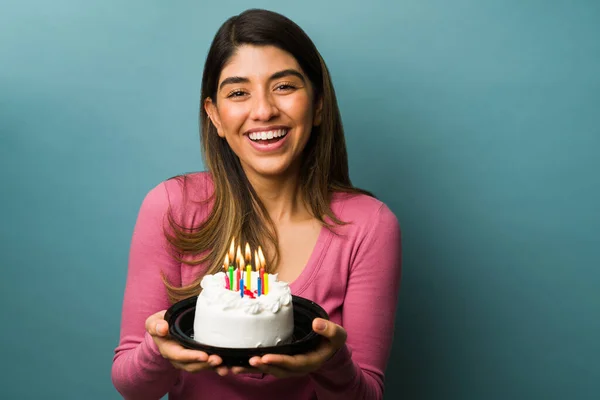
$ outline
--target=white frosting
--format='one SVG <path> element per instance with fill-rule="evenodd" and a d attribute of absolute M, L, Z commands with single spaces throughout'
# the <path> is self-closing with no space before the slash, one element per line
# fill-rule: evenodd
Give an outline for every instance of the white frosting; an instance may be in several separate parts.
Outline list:
<path fill-rule="evenodd" d="M 211 346 L 231 348 L 245 348 L 266 347 L 284 343 L 290 340 L 293 333 L 293 308 L 291 291 L 288 284 L 277 280 L 277 275 L 269 274 L 268 293 L 257 297 L 253 299 L 246 295 L 242 298 L 239 291 L 232 291 L 225 288 L 225 272 L 220 272 L 213 275 L 205 275 L 201 282 L 202 291 L 198 297 L 196 305 L 194 324 L 194 340 Z M 251 291 L 256 290 L 258 272 L 251 271 Z M 246 277 L 245 271 L 242 278 Z"/>

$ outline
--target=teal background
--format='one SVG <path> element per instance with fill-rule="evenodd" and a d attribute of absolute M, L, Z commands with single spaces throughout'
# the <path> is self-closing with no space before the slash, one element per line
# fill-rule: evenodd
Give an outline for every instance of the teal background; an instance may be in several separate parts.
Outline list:
<path fill-rule="evenodd" d="M 0 223 L 0 296 L 2 307 L 0 397 L 10 399 L 119 399 L 110 379 L 112 355 L 117 342 L 130 236 L 139 206 L 146 192 L 160 181 L 178 173 L 202 169 L 197 128 L 199 88 L 204 59 L 214 33 L 226 18 L 252 6 L 274 9 L 291 17 L 311 35 L 330 67 L 344 119 L 354 183 L 375 192 L 399 216 L 404 234 L 404 277 L 397 321 L 397 333 L 388 371 L 386 399 L 600 399 L 600 177 L 600 3 L 595 1 L 447 1 L 435 0 L 371 1 L 238 1 L 76 0 L 30 1 L 3 0 L 0 13 L 0 171 L 2 219 Z"/>

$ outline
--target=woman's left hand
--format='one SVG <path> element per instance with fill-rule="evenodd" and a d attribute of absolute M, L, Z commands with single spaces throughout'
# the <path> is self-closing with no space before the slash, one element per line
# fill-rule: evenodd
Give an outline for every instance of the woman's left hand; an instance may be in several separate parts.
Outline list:
<path fill-rule="evenodd" d="M 258 356 L 250 358 L 249 363 L 254 368 L 234 367 L 231 370 L 234 374 L 262 372 L 280 378 L 300 376 L 313 372 L 319 369 L 323 363 L 330 359 L 346 342 L 347 334 L 344 328 L 330 321 L 319 318 L 315 318 L 312 325 L 314 331 L 323 337 L 321 343 L 315 351 L 309 353 L 290 356 L 281 354 L 267 354 L 261 357 Z"/>

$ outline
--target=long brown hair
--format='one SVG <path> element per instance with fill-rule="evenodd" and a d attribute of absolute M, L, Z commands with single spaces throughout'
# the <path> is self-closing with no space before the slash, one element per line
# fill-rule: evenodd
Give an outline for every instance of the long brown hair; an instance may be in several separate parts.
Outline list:
<path fill-rule="evenodd" d="M 302 156 L 299 180 L 301 192 L 309 210 L 324 226 L 331 228 L 329 220 L 336 224 L 344 224 L 333 213 L 330 206 L 331 197 L 334 192 L 358 193 L 371 194 L 352 185 L 349 176 L 347 155 L 343 127 L 335 93 L 326 64 L 308 35 L 294 22 L 280 14 L 265 10 L 251 9 L 229 19 L 218 30 L 213 40 L 206 59 L 202 81 L 200 109 L 201 143 L 204 162 L 214 183 L 214 191 L 210 199 L 214 204 L 206 220 L 197 227 L 186 227 L 178 225 L 173 217 L 169 217 L 170 233 L 165 233 L 179 261 L 192 265 L 208 263 L 207 273 L 214 273 L 222 269 L 223 260 L 229 249 L 231 238 L 235 236 L 237 244 L 249 243 L 254 249 L 260 244 L 266 253 L 268 272 L 276 271 L 279 260 L 278 241 L 275 227 L 260 199 L 246 176 L 238 158 L 225 139 L 219 137 L 203 106 L 207 97 L 216 102 L 217 85 L 221 71 L 239 45 L 275 46 L 293 55 L 312 84 L 315 95 L 314 102 L 322 100 L 321 124 L 313 129 Z M 201 276 L 187 286 L 177 287 L 163 277 L 171 301 L 176 301 L 199 294 Z M 186 183 L 185 176 L 176 178 Z"/>

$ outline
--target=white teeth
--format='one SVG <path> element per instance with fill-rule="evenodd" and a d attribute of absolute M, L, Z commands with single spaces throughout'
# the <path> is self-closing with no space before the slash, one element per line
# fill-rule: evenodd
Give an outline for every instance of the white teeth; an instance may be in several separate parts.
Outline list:
<path fill-rule="evenodd" d="M 271 131 L 253 132 L 249 134 L 249 138 L 254 141 L 261 140 L 266 140 L 285 136 L 287 134 L 287 130 L 285 129 L 281 129 L 279 130 Z"/>

